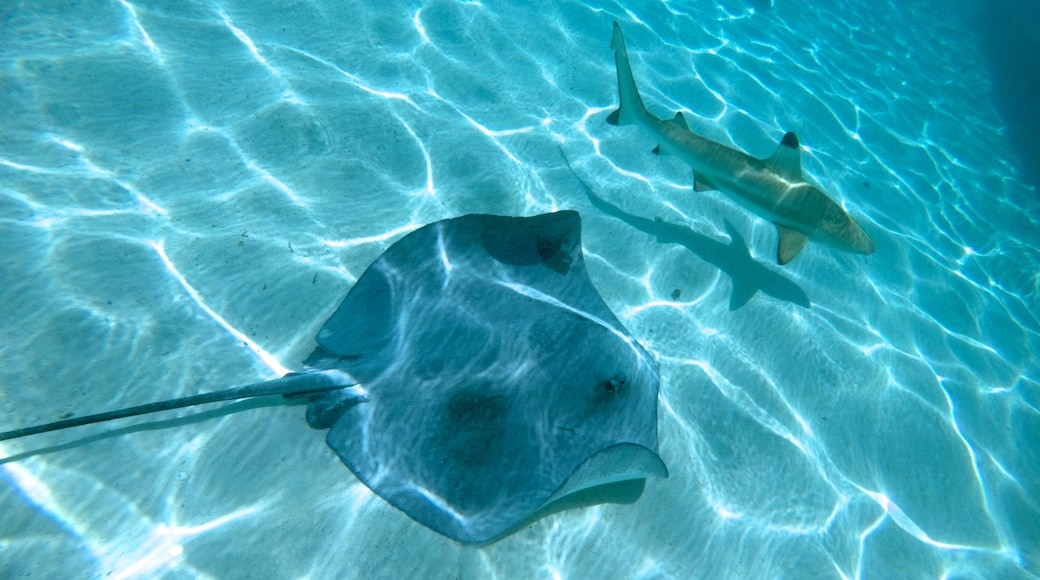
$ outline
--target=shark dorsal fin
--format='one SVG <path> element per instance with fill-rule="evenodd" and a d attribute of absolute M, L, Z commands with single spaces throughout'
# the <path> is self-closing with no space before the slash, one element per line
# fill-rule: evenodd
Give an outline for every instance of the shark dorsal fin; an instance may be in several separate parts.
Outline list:
<path fill-rule="evenodd" d="M 688 131 L 690 130 L 687 122 L 682 112 L 677 112 L 674 117 L 670 121 L 670 123 Z"/>
<path fill-rule="evenodd" d="M 773 155 L 763 160 L 764 163 L 776 173 L 789 180 L 794 181 L 803 181 L 801 169 L 800 152 L 800 147 L 798 139 L 794 132 L 789 132 L 785 134 Z"/>
<path fill-rule="evenodd" d="M 785 265 L 795 258 L 808 242 L 808 236 L 801 232 L 775 223 L 778 233 L 778 238 L 777 261 L 779 265 Z"/>

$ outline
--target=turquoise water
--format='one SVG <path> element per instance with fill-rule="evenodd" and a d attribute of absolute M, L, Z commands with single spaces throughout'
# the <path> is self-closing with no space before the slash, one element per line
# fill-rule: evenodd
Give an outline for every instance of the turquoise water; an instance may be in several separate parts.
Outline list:
<path fill-rule="evenodd" d="M 997 102 L 986 60 L 960 6 L 897 2 L 771 3 L 439 2 L 422 3 L 132 2 L 39 3 L 0 8 L 0 197 L 3 429 L 257 381 L 299 366 L 315 332 L 367 265 L 395 240 L 424 223 L 473 212 L 523 215 L 577 208 L 584 219 L 584 247 L 592 279 L 620 319 L 661 364 L 659 445 L 672 477 L 649 482 L 639 502 L 567 511 L 549 516 L 490 546 L 467 549 L 418 525 L 361 486 L 302 419 L 303 407 L 250 403 L 46 435 L 1 444 L 4 455 L 46 451 L 0 465 L 0 577 L 644 577 L 1023 578 L 1040 576 L 1040 273 L 1040 196 L 1026 181 Z M 639 129 L 604 122 L 618 102 L 610 30 L 614 18 L 624 27 L 637 81 L 649 108 L 661 118 L 683 109 L 694 131 L 763 157 L 789 129 L 802 139 L 804 171 L 846 206 L 878 244 L 867 258 L 811 245 L 788 267 L 774 266 L 776 230 L 716 192 L 693 193 L 689 169 L 678 160 L 649 154 L 655 143 Z"/>

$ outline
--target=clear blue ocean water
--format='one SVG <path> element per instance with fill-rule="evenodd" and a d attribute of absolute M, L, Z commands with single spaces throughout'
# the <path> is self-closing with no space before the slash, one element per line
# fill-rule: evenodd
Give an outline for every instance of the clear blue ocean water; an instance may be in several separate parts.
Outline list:
<path fill-rule="evenodd" d="M 1029 120 L 1037 101 L 1014 91 L 1030 83 L 1035 54 L 1037 3 L 680 1 L 620 3 L 610 1 L 154 2 L 121 1 L 5 3 L 0 13 L 0 430 L 273 378 L 308 355 L 314 334 L 365 268 L 396 239 L 424 224 L 469 213 L 532 215 L 566 208 L 581 211 L 586 259 L 595 285 L 629 330 L 660 361 L 659 448 L 672 477 L 649 481 L 641 500 L 629 505 L 602 505 L 552 514 L 487 547 L 463 547 L 413 522 L 360 484 L 303 420 L 303 407 L 251 403 L 183 412 L 2 443 L 4 457 L 44 450 L 0 465 L 0 578 L 369 578 L 1036 578 L 1040 573 L 1040 212 Z M 618 101 L 610 34 L 614 19 L 621 22 L 644 101 L 661 118 L 683 110 L 694 131 L 757 156 L 770 155 L 785 130 L 799 133 L 805 171 L 863 224 L 879 248 L 866 258 L 810 244 L 790 266 L 775 266 L 776 229 L 717 192 L 693 192 L 689 168 L 675 158 L 652 156 L 653 140 L 641 129 L 605 123 Z"/>

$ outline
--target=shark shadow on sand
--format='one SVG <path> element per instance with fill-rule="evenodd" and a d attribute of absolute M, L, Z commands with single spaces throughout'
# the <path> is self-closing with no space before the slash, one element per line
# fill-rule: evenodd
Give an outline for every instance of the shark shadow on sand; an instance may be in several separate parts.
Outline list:
<path fill-rule="evenodd" d="M 629 213 L 597 196 L 588 184 L 571 170 L 576 179 L 580 182 L 585 194 L 595 208 L 643 232 L 655 237 L 658 243 L 679 244 L 687 248 L 701 259 L 715 266 L 730 278 L 732 286 L 729 308 L 731 312 L 747 304 L 757 292 L 807 308 L 811 306 L 809 296 L 795 282 L 752 258 L 744 240 L 729 221 L 725 221 L 726 230 L 731 242 L 727 244 L 679 225 L 653 219 L 648 219 Z"/>

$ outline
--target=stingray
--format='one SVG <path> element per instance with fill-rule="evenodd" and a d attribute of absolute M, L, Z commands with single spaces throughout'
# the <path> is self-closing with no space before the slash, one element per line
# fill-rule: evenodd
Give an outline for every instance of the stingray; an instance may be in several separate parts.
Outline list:
<path fill-rule="evenodd" d="M 657 399 L 659 380 L 657 363 L 616 318 L 590 281 L 581 250 L 581 221 L 576 211 L 566 211 L 524 218 L 474 214 L 432 223 L 401 238 L 371 264 L 316 335 L 316 347 L 303 362 L 303 371 L 265 382 L 1 433 L 0 440 L 118 418 L 210 402 L 273 395 L 305 400 L 308 425 L 327 432 L 326 443 L 355 475 L 376 494 L 427 528 L 467 545 L 496 540 L 583 490 L 618 482 L 638 480 L 669 475 L 657 452 Z"/>

